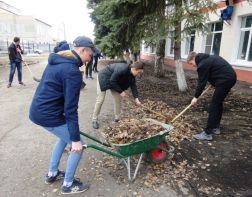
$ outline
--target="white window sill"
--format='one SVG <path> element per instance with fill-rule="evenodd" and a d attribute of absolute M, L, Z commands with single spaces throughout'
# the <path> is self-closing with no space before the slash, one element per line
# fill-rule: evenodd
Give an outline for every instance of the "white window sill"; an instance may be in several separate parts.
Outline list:
<path fill-rule="evenodd" d="M 165 57 L 172 58 L 174 58 L 174 54 L 169 54 L 165 55 Z"/>
<path fill-rule="evenodd" d="M 148 55 L 155 55 L 155 52 L 151 53 L 152 52 L 144 52 L 144 51 L 141 53 Z"/>
<path fill-rule="evenodd" d="M 241 61 L 237 60 L 237 61 L 230 62 L 230 64 L 236 67 L 245 67 L 252 68 L 252 62 L 245 61 Z"/>
<path fill-rule="evenodd" d="M 183 55 L 182 54 L 181 59 L 186 60 L 188 56 L 189 55 Z"/>

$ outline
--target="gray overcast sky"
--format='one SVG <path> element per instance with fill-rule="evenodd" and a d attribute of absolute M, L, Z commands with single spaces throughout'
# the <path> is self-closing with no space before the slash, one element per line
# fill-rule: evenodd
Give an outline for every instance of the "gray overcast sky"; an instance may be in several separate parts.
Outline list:
<path fill-rule="evenodd" d="M 63 27 L 63 23 L 65 24 L 66 34 L 66 39 L 70 42 L 76 37 L 80 35 L 85 35 L 93 39 L 93 31 L 94 25 L 89 17 L 90 10 L 87 9 L 86 4 L 87 4 L 86 0 L 73 0 L 69 1 L 61 0 L 36 0 L 38 1 L 32 0 L 2 0 L 5 2 L 21 10 L 23 14 L 33 15 L 37 18 L 53 26 L 59 26 Z"/>

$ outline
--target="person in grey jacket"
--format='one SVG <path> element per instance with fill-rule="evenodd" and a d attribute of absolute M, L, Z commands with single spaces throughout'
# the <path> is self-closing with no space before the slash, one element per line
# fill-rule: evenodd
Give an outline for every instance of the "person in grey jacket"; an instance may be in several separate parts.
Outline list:
<path fill-rule="evenodd" d="M 220 123 L 222 115 L 223 109 L 223 104 L 224 100 L 233 86 L 235 85 L 236 81 L 236 74 L 234 70 L 230 64 L 220 56 L 212 55 L 201 53 L 190 52 L 186 61 L 193 66 L 197 67 L 198 79 L 197 87 L 195 93 L 194 97 L 191 102 L 192 106 L 196 104 L 199 96 L 201 95 L 208 81 L 214 88 L 215 88 L 210 105 L 209 110 L 209 114 L 206 128 L 200 133 L 193 136 L 195 138 L 199 140 L 212 140 L 212 134 L 220 134 Z"/>
<path fill-rule="evenodd" d="M 99 114 L 106 95 L 106 90 L 110 89 L 115 102 L 114 108 L 115 118 L 115 122 L 119 121 L 119 117 L 121 110 L 121 97 L 128 97 L 127 93 L 124 91 L 131 87 L 132 92 L 134 99 L 136 105 L 142 105 L 138 98 L 138 93 L 136 84 L 135 79 L 136 76 L 140 76 L 143 72 L 144 63 L 138 61 L 131 65 L 124 63 L 116 63 L 109 65 L 105 68 L 99 72 L 97 83 L 97 97 L 92 119 L 92 125 L 94 129 L 99 129 L 98 118 Z"/>

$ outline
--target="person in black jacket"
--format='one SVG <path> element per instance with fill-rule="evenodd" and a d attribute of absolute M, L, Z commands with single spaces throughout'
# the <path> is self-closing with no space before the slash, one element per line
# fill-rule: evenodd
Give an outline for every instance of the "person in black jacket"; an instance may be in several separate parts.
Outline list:
<path fill-rule="evenodd" d="M 23 54 L 23 52 L 20 46 L 20 38 L 18 37 L 14 37 L 13 43 L 8 47 L 8 51 L 10 63 L 10 67 L 9 82 L 7 86 L 7 88 L 10 88 L 13 81 L 13 79 L 15 72 L 15 71 L 17 67 L 18 75 L 18 80 L 20 85 L 25 85 L 22 80 L 22 59 L 21 54 Z"/>
<path fill-rule="evenodd" d="M 100 57 L 104 57 L 101 55 L 101 51 L 100 50 L 96 50 L 98 51 L 95 51 L 93 56 L 94 60 L 93 69 L 91 69 L 95 72 L 98 72 L 97 66 L 98 62 L 98 60 Z"/>
<path fill-rule="evenodd" d="M 106 95 L 106 90 L 110 89 L 115 102 L 114 108 L 115 118 L 116 123 L 119 119 L 119 115 L 121 111 L 121 98 L 129 95 L 124 91 L 131 87 L 132 93 L 135 99 L 135 105 L 142 105 L 138 98 L 138 93 L 136 84 L 135 79 L 136 76 L 140 76 L 143 72 L 143 68 L 144 64 L 142 62 L 138 61 L 131 66 L 126 63 L 116 63 L 109 65 L 105 68 L 99 72 L 98 76 L 97 85 L 97 97 L 92 119 L 92 125 L 94 129 L 99 129 L 98 118 L 99 114 Z"/>
<path fill-rule="evenodd" d="M 92 74 L 93 59 L 93 56 L 90 61 L 86 64 L 85 71 L 86 80 L 87 79 L 93 79 Z"/>
<path fill-rule="evenodd" d="M 198 54 L 194 52 L 190 52 L 186 61 L 193 66 L 197 67 L 198 77 L 198 81 L 197 86 L 194 97 L 191 102 L 192 105 L 195 105 L 199 96 L 201 95 L 208 81 L 215 89 L 214 94 L 213 94 L 209 109 L 209 114 L 206 128 L 200 133 L 193 136 L 195 138 L 199 140 L 212 140 L 212 134 L 220 134 L 220 123 L 222 115 L 223 109 L 223 102 L 230 90 L 236 83 L 236 74 L 234 70 L 230 64 L 220 56 L 212 55 L 201 53 Z"/>

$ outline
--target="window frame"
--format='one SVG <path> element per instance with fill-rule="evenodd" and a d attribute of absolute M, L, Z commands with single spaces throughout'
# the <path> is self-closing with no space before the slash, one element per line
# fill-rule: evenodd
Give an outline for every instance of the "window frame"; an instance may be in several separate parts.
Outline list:
<path fill-rule="evenodd" d="M 213 46 L 216 34 L 217 34 L 221 33 L 221 40 L 222 40 L 223 24 L 223 22 L 221 21 L 215 21 L 217 22 L 213 22 L 208 24 L 210 31 L 209 33 L 205 34 L 204 39 L 204 44 L 203 49 L 204 53 L 208 53 L 206 51 L 206 47 L 208 46 L 212 47 L 210 49 L 210 53 L 208 54 L 212 55 L 214 54 L 213 51 Z M 220 30 L 216 30 L 216 24 L 218 23 L 222 23 L 222 29 Z M 211 45 L 207 45 L 207 37 L 211 35 L 212 36 L 211 41 Z M 219 54 L 215 54 L 218 55 L 220 54 L 221 43 L 220 41 Z M 214 25 L 213 27 L 211 26 Z"/>
<path fill-rule="evenodd" d="M 183 44 L 182 42 L 181 47 L 184 49 L 182 50 L 183 54 L 182 57 L 187 57 L 190 51 L 195 51 L 194 50 L 195 48 L 196 32 L 197 31 L 193 30 L 189 33 L 185 33 L 184 35 L 185 35 L 183 40 Z M 194 49 L 190 50 L 191 46 L 192 39 L 194 36 L 193 48 Z"/>
<path fill-rule="evenodd" d="M 146 45 L 143 41 L 142 46 L 142 52 L 146 54 L 156 54 L 156 47 L 154 45 L 150 46 Z"/>
<path fill-rule="evenodd" d="M 240 26 L 239 30 L 240 34 L 238 44 L 237 52 L 236 56 L 236 60 L 239 62 L 246 63 L 250 63 L 250 64 L 252 63 L 252 59 L 251 61 L 248 60 L 250 48 L 252 44 L 252 23 L 250 27 L 242 27 L 242 25 L 245 19 L 246 21 L 248 16 L 252 16 L 252 15 L 248 15 L 246 16 L 242 16 L 240 22 Z M 243 50 L 239 47 L 243 47 L 244 46 L 240 44 L 242 43 L 240 42 L 244 42 L 244 39 L 241 41 L 241 38 L 243 31 L 245 35 L 245 32 L 249 32 L 248 42 L 245 56 L 245 59 L 241 59 L 239 56 L 240 50 Z M 251 67 L 252 67 L 252 66 L 249 66 Z"/>
<path fill-rule="evenodd" d="M 174 55 L 174 43 L 175 45 L 174 34 L 175 34 L 174 30 L 172 31 L 173 30 L 169 31 L 167 36 L 166 43 L 167 43 L 165 49 L 166 53 L 165 56 L 168 56 L 173 57 Z"/>

